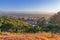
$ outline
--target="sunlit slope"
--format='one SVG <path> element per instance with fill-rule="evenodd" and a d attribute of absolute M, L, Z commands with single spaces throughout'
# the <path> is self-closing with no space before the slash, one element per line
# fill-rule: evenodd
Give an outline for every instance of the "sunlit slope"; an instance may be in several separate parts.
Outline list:
<path fill-rule="evenodd" d="M 23 27 L 26 27 L 24 28 L 29 27 L 28 23 L 18 20 L 13 18 L 5 17 L 0 17 L 0 30 L 3 31 L 13 31 L 11 32 L 15 31 L 13 32 L 22 31 Z"/>

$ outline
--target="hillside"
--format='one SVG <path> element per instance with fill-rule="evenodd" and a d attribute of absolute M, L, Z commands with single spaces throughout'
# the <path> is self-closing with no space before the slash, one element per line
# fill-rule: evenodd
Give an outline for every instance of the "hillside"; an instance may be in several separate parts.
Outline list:
<path fill-rule="evenodd" d="M 22 32 L 23 30 L 23 29 L 27 27 L 28 28 L 29 27 L 28 23 L 18 20 L 13 18 L 5 17 L 0 17 L 0 31 L 7 32 L 19 32 L 17 31 Z"/>

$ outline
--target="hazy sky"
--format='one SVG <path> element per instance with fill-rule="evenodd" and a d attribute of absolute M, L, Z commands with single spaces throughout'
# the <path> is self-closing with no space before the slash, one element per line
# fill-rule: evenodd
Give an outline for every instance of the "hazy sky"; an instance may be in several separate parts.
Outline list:
<path fill-rule="evenodd" d="M 30 11 L 34 10 L 32 11 L 47 11 L 56 12 L 60 10 L 60 0 L 0 0 L 0 10 L 7 11 L 11 10 L 10 11 L 12 10 L 17 11 L 21 10 L 19 11 L 23 10 L 21 11 L 28 11 L 26 10 Z"/>

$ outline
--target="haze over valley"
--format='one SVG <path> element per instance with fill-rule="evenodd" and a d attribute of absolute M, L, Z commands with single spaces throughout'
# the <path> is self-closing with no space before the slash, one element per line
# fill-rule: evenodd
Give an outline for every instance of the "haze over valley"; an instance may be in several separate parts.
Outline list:
<path fill-rule="evenodd" d="M 4 12 L 6 11 L 0 11 L 0 16 L 10 16 L 19 17 L 23 16 L 23 17 L 27 16 L 32 17 L 45 17 L 47 19 L 51 17 L 51 16 L 55 14 L 56 13 L 50 12 L 37 12 L 33 11 L 35 12 L 31 12 L 21 11 L 17 12 L 11 11 L 10 12 L 8 11 Z"/>

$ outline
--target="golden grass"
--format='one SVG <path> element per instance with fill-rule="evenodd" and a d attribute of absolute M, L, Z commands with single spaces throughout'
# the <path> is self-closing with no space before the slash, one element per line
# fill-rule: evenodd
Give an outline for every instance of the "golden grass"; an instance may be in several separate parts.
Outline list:
<path fill-rule="evenodd" d="M 2 33 L 2 35 L 0 35 L 0 40 L 60 40 L 60 34 L 53 34 L 49 32 L 48 33 L 44 32 L 40 33 L 34 33 L 36 34 L 28 33 L 16 33 L 18 34 L 14 33 Z"/>

